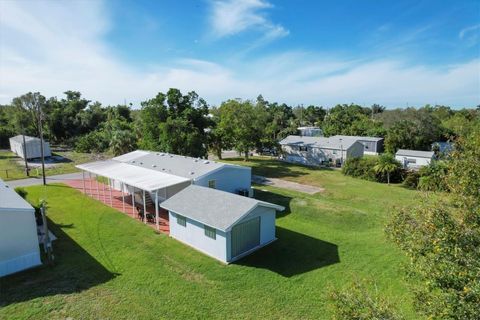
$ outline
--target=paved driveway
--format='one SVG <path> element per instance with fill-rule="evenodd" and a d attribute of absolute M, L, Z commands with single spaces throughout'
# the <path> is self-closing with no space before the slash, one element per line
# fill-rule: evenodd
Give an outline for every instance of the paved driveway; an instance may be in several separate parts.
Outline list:
<path fill-rule="evenodd" d="M 325 191 L 325 189 L 319 187 L 308 185 L 301 184 L 281 179 L 275 178 L 268 178 L 262 176 L 252 175 L 252 182 L 258 184 L 264 185 L 268 185 L 281 188 L 288 189 L 309 194 L 313 194 Z"/>
<path fill-rule="evenodd" d="M 43 184 L 43 180 L 40 176 L 39 178 L 31 178 L 16 180 L 6 181 L 5 183 L 11 187 L 13 188 L 18 187 L 23 187 L 35 185 L 39 185 Z M 81 171 L 76 173 L 63 174 L 59 175 L 47 176 L 46 181 L 47 179 L 47 184 L 50 183 L 59 182 L 63 182 L 67 180 L 82 179 L 82 175 Z"/>

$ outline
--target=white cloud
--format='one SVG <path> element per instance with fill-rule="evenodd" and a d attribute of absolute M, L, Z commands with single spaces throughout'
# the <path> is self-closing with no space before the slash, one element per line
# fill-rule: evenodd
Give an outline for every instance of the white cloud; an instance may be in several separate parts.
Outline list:
<path fill-rule="evenodd" d="M 480 40 L 480 24 L 470 26 L 463 29 L 459 32 L 459 38 L 462 40 L 466 41 L 468 47 L 472 47 L 476 45 Z"/>
<path fill-rule="evenodd" d="M 263 11 L 273 8 L 273 5 L 264 0 L 229 0 L 225 1 L 212 1 L 212 13 L 210 21 L 213 37 L 220 38 L 234 35 L 250 29 L 256 29 L 263 33 L 265 38 L 271 39 L 283 37 L 289 34 L 289 31 L 279 24 L 275 24 L 267 18 Z"/>
<path fill-rule="evenodd" d="M 195 59 L 191 57 L 178 58 L 173 64 L 161 64 L 144 69 L 135 68 L 118 59 L 110 48 L 104 44 L 103 37 L 110 27 L 104 7 L 96 2 L 53 2 L 46 6 L 38 2 L 10 2 L 0 1 L 2 16 L 0 23 L 0 103 L 9 103 L 12 98 L 29 91 L 39 91 L 48 96 L 61 96 L 65 90 L 79 90 L 86 98 L 108 104 L 123 103 L 124 99 L 135 104 L 171 87 L 176 87 L 184 91 L 194 90 L 213 105 L 229 98 L 254 98 L 261 93 L 266 99 L 294 104 L 320 104 L 328 106 L 338 103 L 379 103 L 389 106 L 422 105 L 428 103 L 438 103 L 459 106 L 474 106 L 480 102 L 480 60 L 476 59 L 455 65 L 441 67 L 418 65 L 407 65 L 400 60 L 378 60 L 372 61 L 347 59 L 299 51 L 293 51 L 227 64 Z"/>
<path fill-rule="evenodd" d="M 459 32 L 459 38 L 462 39 L 469 33 L 478 30 L 480 30 L 480 24 L 475 25 L 471 26 L 470 26 L 463 29 Z"/>

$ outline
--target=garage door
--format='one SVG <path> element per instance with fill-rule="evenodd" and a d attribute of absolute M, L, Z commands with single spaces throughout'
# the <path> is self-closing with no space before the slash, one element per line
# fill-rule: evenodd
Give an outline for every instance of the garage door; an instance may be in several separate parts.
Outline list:
<path fill-rule="evenodd" d="M 254 218 L 234 226 L 231 232 L 231 257 L 233 258 L 259 245 L 260 245 L 260 217 Z"/>

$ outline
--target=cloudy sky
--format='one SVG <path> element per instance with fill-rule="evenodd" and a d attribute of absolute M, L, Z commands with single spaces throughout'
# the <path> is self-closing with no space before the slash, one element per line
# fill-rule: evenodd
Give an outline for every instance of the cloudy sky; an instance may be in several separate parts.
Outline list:
<path fill-rule="evenodd" d="M 420 106 L 426 104 L 445 104 L 457 107 L 480 105 L 480 1 L 357 1 L 308 1 L 304 0 L 286 1 L 265 0 L 105 1 L 27 1 L 0 0 L 0 103 L 8 103 L 14 97 L 29 91 L 39 91 L 44 95 L 61 97 L 65 90 L 79 90 L 86 98 L 108 104 L 131 102 L 135 105 L 172 86 L 187 91 L 194 90 L 212 105 L 230 98 L 254 98 L 261 93 L 267 100 L 297 104 L 314 104 L 329 107 L 335 104 L 353 102 L 364 105 L 379 103 L 389 107 Z"/>

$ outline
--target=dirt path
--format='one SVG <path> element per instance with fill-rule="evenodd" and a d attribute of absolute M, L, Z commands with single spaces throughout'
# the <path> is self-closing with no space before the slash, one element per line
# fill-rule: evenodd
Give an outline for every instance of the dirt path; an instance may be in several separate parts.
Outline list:
<path fill-rule="evenodd" d="M 324 188 L 308 185 L 301 184 L 281 179 L 264 177 L 262 176 L 252 175 L 252 182 L 259 184 L 272 186 L 291 190 L 305 193 L 309 194 L 313 194 L 325 191 Z"/>

